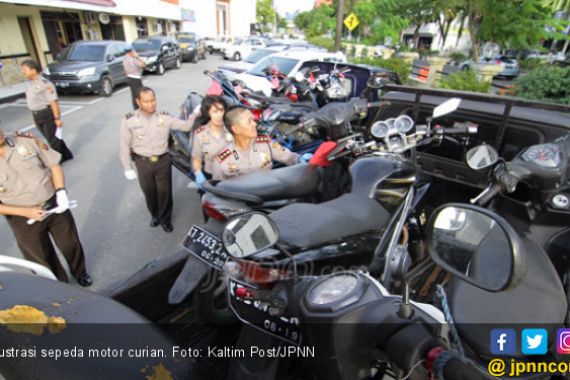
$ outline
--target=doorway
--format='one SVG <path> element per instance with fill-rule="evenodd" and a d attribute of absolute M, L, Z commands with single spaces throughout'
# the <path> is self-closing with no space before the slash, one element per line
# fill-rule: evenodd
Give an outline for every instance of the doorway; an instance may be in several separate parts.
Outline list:
<path fill-rule="evenodd" d="M 18 22 L 23 39 L 28 53 L 35 62 L 41 63 L 40 57 L 38 52 L 36 43 L 32 31 L 29 17 L 18 17 Z"/>
<path fill-rule="evenodd" d="M 79 16 L 77 13 L 59 12 L 48 12 L 42 11 L 41 14 L 42 21 L 52 56 L 54 58 L 66 47 L 70 44 L 78 40 L 82 40 L 83 38 Z"/>

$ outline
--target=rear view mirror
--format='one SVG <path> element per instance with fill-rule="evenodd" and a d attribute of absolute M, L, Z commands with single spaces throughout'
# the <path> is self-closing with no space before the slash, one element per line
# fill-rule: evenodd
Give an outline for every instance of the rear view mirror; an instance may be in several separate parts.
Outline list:
<path fill-rule="evenodd" d="M 497 151 L 491 146 L 486 144 L 482 144 L 471 149 L 467 152 L 466 156 L 466 160 L 469 167 L 474 170 L 480 170 L 491 166 L 495 164 L 499 159 L 499 155 Z"/>
<path fill-rule="evenodd" d="M 225 249 L 233 258 L 244 258 L 264 250 L 274 245 L 278 240 L 278 230 L 273 221 L 264 214 L 260 213 L 250 213 L 233 219 L 228 222 L 223 230 L 222 241 Z"/>
<path fill-rule="evenodd" d="M 445 270 L 467 282 L 482 289 L 495 292 L 512 287 L 518 283 L 524 271 L 524 257 L 519 236 L 502 217 L 490 211 L 480 207 L 463 204 L 447 204 L 436 210 L 432 216 L 428 226 L 428 248 L 430 255 L 435 262 Z"/>
<path fill-rule="evenodd" d="M 112 62 L 114 59 L 113 55 L 110 54 L 106 56 L 106 61 L 108 62 Z"/>
<path fill-rule="evenodd" d="M 461 98 L 451 98 L 438 106 L 434 108 L 432 116 L 433 119 L 437 118 L 455 111 L 458 107 L 461 102 Z"/>

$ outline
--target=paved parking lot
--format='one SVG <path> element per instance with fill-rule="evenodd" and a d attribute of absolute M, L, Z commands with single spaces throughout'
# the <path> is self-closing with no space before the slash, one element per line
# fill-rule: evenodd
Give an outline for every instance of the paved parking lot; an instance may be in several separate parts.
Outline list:
<path fill-rule="evenodd" d="M 196 191 L 185 188 L 189 180 L 173 168 L 174 213 L 173 218 L 174 232 L 168 235 L 160 228 L 151 228 L 147 225 L 150 219 L 138 182 L 125 180 L 118 155 L 119 141 L 119 129 L 123 116 L 132 109 L 129 88 L 120 85 L 109 99 L 91 95 L 65 95 L 60 97 L 64 126 L 64 139 L 76 157 L 63 165 L 66 177 L 66 185 L 70 199 L 78 200 L 79 206 L 73 211 L 87 258 L 88 269 L 94 279 L 93 291 L 104 289 L 120 281 L 153 259 L 173 254 L 179 250 L 184 236 L 192 224 L 201 222 L 202 216 Z M 189 91 L 204 93 L 211 80 L 203 75 L 205 69 L 214 70 L 221 60 L 219 56 L 208 56 L 207 60 L 194 64 L 185 62 L 180 70 L 170 70 L 163 76 L 149 75 L 144 77 L 144 83 L 156 90 L 159 110 L 166 110 L 175 115 L 179 114 L 180 105 Z M 32 124 L 32 120 L 23 98 L 11 103 L 0 104 L 0 125 L 6 133 L 25 130 L 40 135 Z M 0 254 L 21 257 L 9 226 L 4 219 L 0 217 Z"/>

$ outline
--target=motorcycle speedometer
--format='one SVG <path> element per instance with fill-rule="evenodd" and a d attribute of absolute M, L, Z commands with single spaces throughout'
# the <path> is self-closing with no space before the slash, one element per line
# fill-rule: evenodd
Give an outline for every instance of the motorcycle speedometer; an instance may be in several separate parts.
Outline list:
<path fill-rule="evenodd" d="M 318 310 L 337 310 L 358 301 L 364 292 L 364 288 L 362 283 L 356 275 L 352 273 L 338 273 L 327 277 L 319 281 L 310 288 L 306 294 L 305 299 L 307 305 L 309 309 Z"/>
<path fill-rule="evenodd" d="M 389 125 L 385 122 L 384 121 L 380 121 L 375 123 L 371 126 L 371 133 L 374 137 L 379 138 L 383 138 L 388 135 L 390 129 Z"/>
<path fill-rule="evenodd" d="M 406 133 L 410 131 L 413 127 L 414 126 L 414 122 L 412 118 L 406 115 L 402 115 L 397 118 L 396 119 L 394 123 L 395 128 L 401 133 Z"/>

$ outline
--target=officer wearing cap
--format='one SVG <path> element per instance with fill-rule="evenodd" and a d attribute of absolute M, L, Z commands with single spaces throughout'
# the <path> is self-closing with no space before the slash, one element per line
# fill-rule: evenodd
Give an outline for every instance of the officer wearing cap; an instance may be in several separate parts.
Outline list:
<path fill-rule="evenodd" d="M 191 130 L 194 120 L 193 116 L 187 120 L 182 120 L 172 117 L 167 112 L 156 112 L 156 99 L 154 91 L 150 88 L 143 86 L 139 91 L 136 100 L 139 106 L 138 110 L 128 113 L 123 120 L 120 132 L 120 156 L 125 172 L 125 177 L 129 180 L 137 179 L 137 175 L 132 168 L 132 161 L 134 161 L 138 174 L 139 182 L 144 194 L 147 206 L 151 216 L 150 226 L 155 227 L 161 224 L 164 231 L 172 232 L 171 218 L 173 205 L 172 192 L 171 158 L 168 153 L 168 142 L 170 129 L 177 129 L 187 132 Z"/>
<path fill-rule="evenodd" d="M 45 266 L 52 270 L 57 278 L 62 281 L 68 281 L 68 277 L 58 258 L 50 239 L 50 235 L 68 263 L 71 273 L 81 286 L 90 286 L 92 281 L 86 270 L 84 253 L 73 217 L 69 209 L 69 201 L 64 185 L 64 172 L 59 164 L 60 155 L 40 140 L 30 135 L 5 136 L 0 128 L 0 213 L 5 216 L 16 238 L 18 246 L 25 258 Z M 29 218 L 37 222 L 28 225 Z M 47 210 L 55 211 L 47 214 Z"/>
<path fill-rule="evenodd" d="M 49 80 L 40 75 L 41 71 L 41 67 L 36 61 L 30 60 L 24 60 L 21 65 L 22 74 L 29 80 L 25 94 L 28 108 L 32 111 L 34 123 L 48 142 L 51 148 L 61 154 L 61 163 L 72 159 L 73 155 L 61 137 L 61 129 L 63 124 L 55 87 Z"/>
<path fill-rule="evenodd" d="M 238 106 L 228 109 L 224 117 L 225 123 L 233 134 L 235 141 L 218 154 L 213 164 L 213 179 L 222 180 L 237 176 L 243 175 L 262 170 L 270 170 L 272 167 L 272 161 L 275 160 L 283 163 L 287 165 L 292 165 L 301 162 L 305 163 L 311 156 L 310 152 L 301 156 L 283 147 L 276 142 L 272 142 L 269 136 L 264 135 L 260 136 L 257 135 L 257 125 L 251 112 L 245 108 Z"/>
<path fill-rule="evenodd" d="M 126 50 L 127 53 L 124 58 L 123 62 L 123 66 L 125 70 L 127 77 L 127 83 L 130 89 L 131 93 L 133 107 L 136 111 L 139 107 L 136 101 L 136 96 L 140 88 L 143 86 L 142 81 L 142 74 L 145 66 L 145 62 L 141 59 L 137 52 L 131 47 L 133 46 L 128 46 Z"/>

